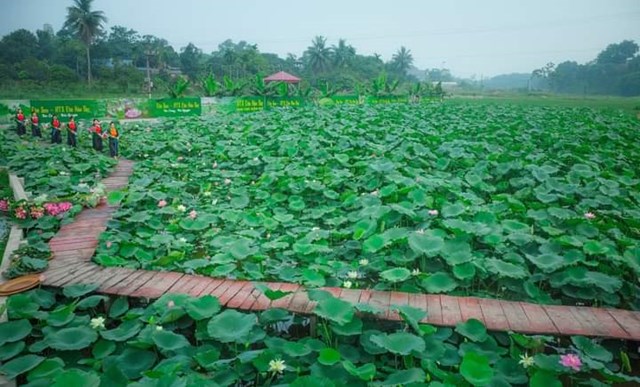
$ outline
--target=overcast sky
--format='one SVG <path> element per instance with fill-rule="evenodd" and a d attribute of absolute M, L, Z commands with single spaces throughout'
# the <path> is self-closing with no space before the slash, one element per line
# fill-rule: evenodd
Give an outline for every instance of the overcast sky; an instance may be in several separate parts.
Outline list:
<path fill-rule="evenodd" d="M 457 76 L 481 78 L 504 73 L 529 72 L 550 61 L 558 63 L 568 59 L 583 63 L 592 59 L 609 44 L 630 38 L 640 44 L 640 0 L 452 0 L 446 1 L 424 0 L 297 0 L 224 0 L 94 0 L 94 8 L 104 11 L 109 20 L 107 27 L 122 25 L 136 30 L 141 34 L 152 34 L 166 39 L 178 50 L 191 42 L 208 53 L 216 49 L 217 45 L 228 38 L 256 43 L 262 52 L 272 52 L 284 56 L 290 52 L 300 56 L 315 35 L 327 36 L 330 45 L 337 43 L 338 38 L 345 38 L 362 54 L 380 53 L 387 61 L 402 44 L 410 49 L 418 68 L 447 67 Z M 56 31 L 62 26 L 70 0 L 0 0 L 0 36 L 19 28 L 25 28 L 34 31 L 49 23 Z"/>

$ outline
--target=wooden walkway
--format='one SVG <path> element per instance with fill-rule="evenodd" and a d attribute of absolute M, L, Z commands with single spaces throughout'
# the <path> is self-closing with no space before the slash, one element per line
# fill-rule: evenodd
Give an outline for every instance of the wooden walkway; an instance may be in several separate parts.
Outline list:
<path fill-rule="evenodd" d="M 258 311 L 274 307 L 283 308 L 300 314 L 311 314 L 316 303 L 309 300 L 304 288 L 296 284 L 286 283 L 266 283 L 271 289 L 293 292 L 288 296 L 272 302 L 256 289 L 252 282 L 220 279 L 174 272 L 151 271 L 99 266 L 91 261 L 98 243 L 98 239 L 116 208 L 101 203 L 97 208 L 83 210 L 72 223 L 62 227 L 50 243 L 53 256 L 43 282 L 44 286 L 61 287 L 73 284 L 99 284 L 101 293 L 134 297 L 157 298 L 166 293 L 185 293 L 196 297 L 209 294 L 218 297 L 221 304 L 229 308 Z M 353 303 L 366 303 L 381 309 L 380 318 L 400 321 L 400 317 L 393 309 L 393 305 L 407 304 L 425 310 L 428 316 L 422 322 L 443 326 L 453 326 L 470 318 L 481 320 L 491 330 L 560 335 L 579 335 L 626 339 L 640 341 L 640 312 L 615 309 L 565 306 L 556 306 L 471 297 L 456 297 L 444 295 L 419 294 L 335 288 L 323 288 L 335 296 Z M 112 174 L 103 181 L 109 191 L 126 187 L 134 165 L 131 161 L 121 160 Z"/>

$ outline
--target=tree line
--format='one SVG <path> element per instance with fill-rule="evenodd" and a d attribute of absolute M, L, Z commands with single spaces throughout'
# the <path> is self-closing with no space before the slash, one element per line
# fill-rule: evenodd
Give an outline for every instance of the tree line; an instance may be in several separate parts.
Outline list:
<path fill-rule="evenodd" d="M 263 76 L 278 71 L 290 72 L 302 78 L 308 85 L 337 91 L 361 88 L 383 74 L 393 81 L 403 82 L 417 80 L 407 72 L 412 67 L 413 58 L 410 50 L 402 46 L 387 63 L 378 55 L 361 55 L 344 38 L 331 45 L 324 36 L 317 36 L 300 56 L 288 54 L 284 59 L 275 54 L 261 52 L 256 44 L 224 40 L 213 53 L 205 53 L 192 42 L 177 51 L 164 39 L 151 35 L 145 35 L 124 26 L 113 26 L 108 31 L 103 28 L 108 19 L 104 13 L 93 9 L 93 0 L 75 0 L 67 9 L 67 18 L 62 28 L 57 32 L 48 24 L 34 33 L 25 29 L 19 29 L 3 36 L 0 42 L 0 82 L 15 89 L 26 86 L 33 88 L 42 87 L 67 88 L 85 81 L 94 88 L 115 93 L 133 93 L 147 91 L 150 82 L 155 90 L 174 92 L 180 89 L 199 89 L 206 93 L 206 83 L 216 82 L 215 94 L 235 94 L 261 87 L 255 81 L 257 75 Z"/>
<path fill-rule="evenodd" d="M 599 53 L 595 59 L 584 64 L 579 64 L 574 61 L 565 61 L 559 64 L 549 63 L 541 68 L 533 71 L 531 79 L 537 83 L 536 88 L 560 93 L 573 94 L 593 94 L 631 96 L 640 96 L 640 57 L 638 44 L 628 39 L 621 42 L 609 45 Z"/>
<path fill-rule="evenodd" d="M 379 54 L 367 55 L 361 54 L 343 38 L 332 44 L 323 36 L 316 36 L 301 55 L 290 53 L 283 58 L 275 54 L 261 52 L 257 45 L 244 41 L 225 40 L 209 54 L 191 43 L 177 51 L 164 39 L 151 35 L 145 35 L 124 26 L 113 26 L 107 31 L 104 26 L 108 20 L 103 12 L 93 9 L 93 0 L 72 0 L 63 28 L 56 32 L 49 24 L 34 32 L 21 28 L 2 37 L 0 44 L 0 92 L 16 97 L 31 93 L 41 95 L 45 90 L 55 96 L 65 89 L 68 95 L 79 91 L 98 90 L 101 95 L 147 93 L 177 95 L 188 93 L 203 95 L 266 94 L 287 91 L 266 87 L 261 77 L 280 70 L 302 77 L 304 85 L 296 91 L 305 93 L 311 90 L 325 97 L 338 92 L 359 93 L 391 93 L 430 94 L 443 92 L 433 88 L 432 81 L 453 81 L 453 77 L 447 69 L 430 69 L 422 73 L 413 67 L 413 57 L 410 50 L 402 45 L 387 62 Z M 529 89 L 578 94 L 640 95 L 640 57 L 637 44 L 631 40 L 608 46 L 592 61 L 583 65 L 569 60 L 556 65 L 551 63 L 532 72 L 529 82 Z M 462 81 L 461 85 L 473 90 L 482 89 L 482 84 Z M 420 83 L 415 75 L 419 75 L 428 82 Z"/>

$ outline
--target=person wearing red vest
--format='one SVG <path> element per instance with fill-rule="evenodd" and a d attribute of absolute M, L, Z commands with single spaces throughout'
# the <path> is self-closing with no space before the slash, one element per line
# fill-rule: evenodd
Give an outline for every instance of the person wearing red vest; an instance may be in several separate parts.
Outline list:
<path fill-rule="evenodd" d="M 32 134 L 33 137 L 42 137 L 42 135 L 39 122 L 39 118 L 36 111 L 32 110 L 31 120 Z"/>
<path fill-rule="evenodd" d="M 116 127 L 114 122 L 111 122 L 107 133 L 109 140 L 109 146 L 110 156 L 117 159 L 119 155 L 119 132 Z"/>
<path fill-rule="evenodd" d="M 77 145 L 77 125 L 75 121 L 73 116 L 71 116 L 70 119 L 69 123 L 67 125 L 68 130 L 67 133 L 67 145 L 74 147 L 78 146 Z"/>
<path fill-rule="evenodd" d="M 57 117 L 57 115 L 53 115 L 51 123 L 51 142 L 55 144 L 60 144 L 62 143 L 61 136 L 61 123 Z"/>
<path fill-rule="evenodd" d="M 25 120 L 26 118 L 21 108 L 18 108 L 15 118 L 16 123 L 17 127 L 16 126 L 17 134 L 20 136 L 26 134 L 26 129 Z"/>
<path fill-rule="evenodd" d="M 102 151 L 103 149 L 103 135 L 99 120 L 94 118 L 93 123 L 93 124 L 90 130 L 92 133 L 92 142 L 94 150 L 98 151 Z"/>

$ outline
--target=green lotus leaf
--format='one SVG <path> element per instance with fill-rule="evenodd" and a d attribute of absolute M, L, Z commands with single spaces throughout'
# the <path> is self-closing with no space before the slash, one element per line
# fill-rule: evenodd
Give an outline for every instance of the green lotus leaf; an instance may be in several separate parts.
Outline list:
<path fill-rule="evenodd" d="M 381 386 L 388 386 L 409 385 L 415 383 L 419 383 L 424 381 L 426 377 L 424 370 L 417 368 L 409 368 L 411 369 L 397 371 L 389 375 L 385 380 L 380 383 Z"/>
<path fill-rule="evenodd" d="M 219 314 L 215 315 L 207 324 L 207 331 L 210 336 L 223 343 L 235 342 L 238 343 L 243 343 L 246 339 L 257 322 L 257 317 L 253 314 L 244 314 L 231 309 L 228 309 Z"/>
<path fill-rule="evenodd" d="M 173 332 L 165 330 L 160 330 L 162 331 L 157 331 L 152 334 L 152 339 L 156 346 L 162 350 L 167 351 L 174 351 L 190 346 L 189 342 L 183 335 L 177 334 Z"/>
<path fill-rule="evenodd" d="M 8 362 L 1 365 L 0 368 L 0 373 L 4 374 L 8 379 L 14 379 L 18 376 L 37 367 L 41 363 L 45 360 L 45 357 L 30 354 L 19 357 L 13 359 Z"/>
<path fill-rule="evenodd" d="M 471 352 L 467 352 L 463 358 L 460 367 L 460 374 L 470 383 L 475 386 L 483 386 L 489 384 L 494 375 L 494 371 L 491 367 L 488 359 L 484 356 Z"/>
<path fill-rule="evenodd" d="M 210 295 L 206 295 L 198 298 L 193 298 L 189 299 L 185 305 L 185 309 L 188 315 L 195 320 L 202 320 L 211 317 L 220 311 L 220 305 L 219 300 L 215 297 Z"/>
<path fill-rule="evenodd" d="M 418 353 L 425 351 L 425 343 L 421 337 L 408 333 L 400 332 L 398 333 L 376 335 L 371 337 L 371 341 L 380 347 L 385 349 L 392 353 L 400 355 L 409 355 L 414 351 Z"/>
<path fill-rule="evenodd" d="M 444 246 L 444 242 L 443 238 L 436 236 L 431 236 L 421 233 L 416 232 L 409 234 L 408 241 L 410 248 L 415 252 L 419 254 L 424 254 L 429 256 L 433 256 L 439 252 Z"/>
<path fill-rule="evenodd" d="M 49 380 L 56 375 L 61 372 L 65 364 L 63 360 L 57 357 L 48 358 L 43 361 L 37 366 L 30 371 L 27 375 L 27 380 L 30 382 L 40 379 L 44 379 Z"/>
<path fill-rule="evenodd" d="M 121 354 L 109 360 L 112 360 L 104 363 L 106 367 L 112 364 L 118 367 L 118 368 L 128 379 L 136 379 L 140 377 L 144 371 L 148 370 L 156 363 L 157 355 L 151 351 L 134 348 L 125 348 Z"/>
<path fill-rule="evenodd" d="M 458 323 L 455 330 L 460 334 L 466 337 L 475 342 L 482 342 L 488 337 L 486 328 L 482 322 L 476 319 L 472 318 L 463 323 Z"/>
<path fill-rule="evenodd" d="M 72 298 L 77 298 L 83 296 L 96 290 L 100 287 L 96 284 L 77 284 L 75 285 L 66 286 L 63 290 L 63 294 L 67 297 Z"/>
<path fill-rule="evenodd" d="M 411 272 L 405 268 L 395 268 L 393 269 L 389 269 L 384 271 L 380 273 L 380 277 L 392 283 L 401 282 L 407 280 L 411 276 Z"/>
<path fill-rule="evenodd" d="M 576 347 L 586 355 L 595 360 L 606 362 L 611 362 L 613 358 L 613 354 L 602 346 L 598 344 L 591 339 L 581 336 L 572 336 L 571 340 Z"/>
<path fill-rule="evenodd" d="M 0 323 L 0 345 L 3 346 L 8 343 L 12 343 L 21 340 L 27 336 L 32 332 L 32 326 L 29 320 L 23 319 L 19 320 L 16 320 Z"/>
<path fill-rule="evenodd" d="M 76 327 L 72 327 L 60 329 L 60 330 L 51 332 L 45 336 L 48 346 L 55 349 L 68 351 L 71 350 L 80 350 L 88 347 L 97 340 L 98 336 L 95 330 L 87 326 L 80 326 Z"/>
<path fill-rule="evenodd" d="M 566 264 L 563 258 L 556 254 L 547 253 L 534 256 L 530 255 L 526 256 L 532 263 L 545 272 L 552 272 L 562 267 Z"/>
<path fill-rule="evenodd" d="M 125 341 L 135 336 L 142 328 L 142 322 L 135 320 L 127 320 L 120 324 L 117 328 L 109 330 L 100 331 L 100 335 L 105 339 L 113 341 Z"/>
<path fill-rule="evenodd" d="M 363 243 L 363 251 L 366 253 L 374 253 L 378 251 L 384 247 L 386 243 L 384 236 L 379 234 L 374 234 L 366 239 Z"/>
<path fill-rule="evenodd" d="M 26 345 L 24 341 L 18 341 L 14 342 L 7 343 L 0 347 L 0 361 L 5 361 L 16 356 L 17 355 L 22 352 Z"/>
<path fill-rule="evenodd" d="M 455 203 L 453 204 L 448 204 L 443 206 L 441 212 L 443 217 L 447 218 L 456 217 L 464 213 L 465 211 L 465 206 L 461 203 Z"/>
<path fill-rule="evenodd" d="M 375 364 L 371 363 L 367 363 L 357 368 L 352 362 L 348 360 L 343 360 L 342 364 L 345 370 L 350 374 L 364 381 L 368 381 L 373 380 L 377 372 Z"/>
<path fill-rule="evenodd" d="M 518 279 L 521 278 L 525 278 L 529 276 L 529 274 L 525 267 L 493 258 L 485 260 L 488 271 L 501 277 L 505 277 Z"/>
<path fill-rule="evenodd" d="M 354 306 L 348 302 L 333 297 L 330 297 L 319 300 L 314 311 L 315 314 L 326 319 L 334 322 L 340 325 L 343 325 L 351 322 L 354 317 Z"/>
<path fill-rule="evenodd" d="M 445 293 L 454 290 L 458 285 L 456 281 L 448 274 L 444 272 L 437 272 L 430 275 L 425 279 L 421 280 L 420 285 L 430 293 Z"/>

